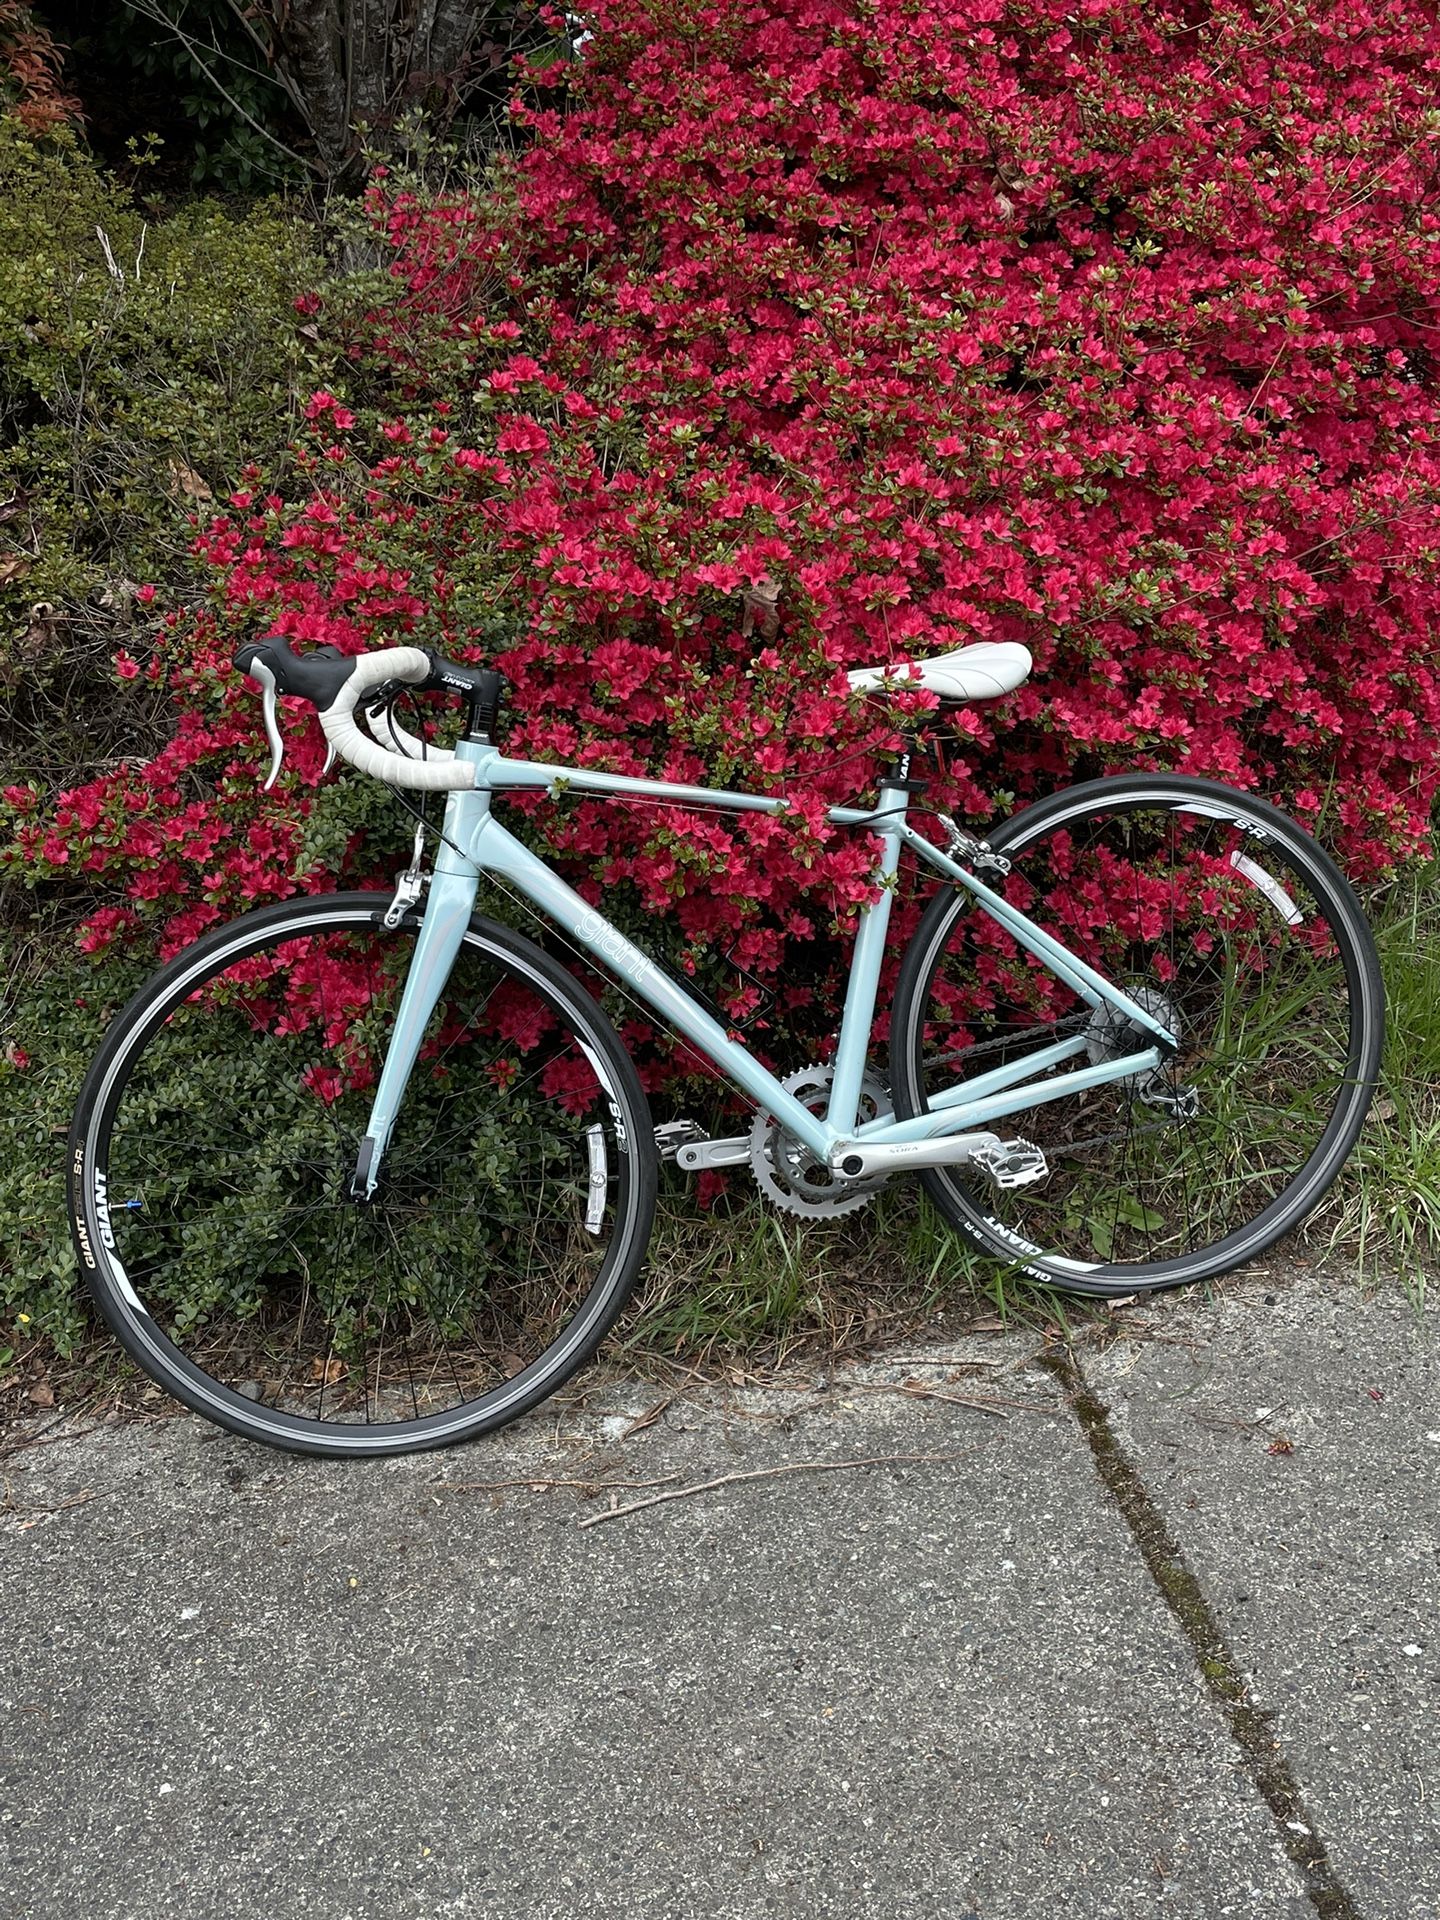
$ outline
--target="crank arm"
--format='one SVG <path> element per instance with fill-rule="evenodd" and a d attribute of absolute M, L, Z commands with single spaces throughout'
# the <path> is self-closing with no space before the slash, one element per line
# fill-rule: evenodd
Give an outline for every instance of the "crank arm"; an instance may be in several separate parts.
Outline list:
<path fill-rule="evenodd" d="M 840 1142 L 830 1155 L 831 1168 L 847 1178 L 869 1178 L 921 1168 L 964 1164 L 978 1157 L 999 1153 L 1006 1146 L 995 1133 L 982 1131 L 913 1142 L 868 1145 L 861 1141 Z"/>
<path fill-rule="evenodd" d="M 680 1146 L 676 1155 L 677 1165 L 684 1171 L 695 1172 L 744 1164 L 750 1160 L 750 1142 L 747 1135 L 727 1138 L 697 1140 Z"/>

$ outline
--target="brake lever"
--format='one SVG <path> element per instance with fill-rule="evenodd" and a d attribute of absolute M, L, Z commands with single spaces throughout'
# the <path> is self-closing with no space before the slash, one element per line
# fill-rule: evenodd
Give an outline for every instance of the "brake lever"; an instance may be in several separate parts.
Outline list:
<path fill-rule="evenodd" d="M 273 671 L 263 659 L 256 657 L 247 670 L 249 677 L 261 685 L 263 700 L 263 720 L 272 755 L 271 765 L 262 790 L 267 791 L 272 788 L 279 774 L 283 760 L 284 746 L 278 723 L 278 702 L 277 689 Z"/>

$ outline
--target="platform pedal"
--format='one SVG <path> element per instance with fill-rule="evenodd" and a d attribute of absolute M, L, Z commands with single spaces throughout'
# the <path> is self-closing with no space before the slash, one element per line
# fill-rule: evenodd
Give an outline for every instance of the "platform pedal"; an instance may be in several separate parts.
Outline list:
<path fill-rule="evenodd" d="M 1031 1185 L 1048 1177 L 1050 1169 L 1041 1148 L 1019 1137 L 979 1148 L 967 1164 L 982 1172 L 997 1188 L 1008 1191 Z"/>
<path fill-rule="evenodd" d="M 750 1158 L 749 1136 L 712 1139 L 693 1121 L 678 1119 L 656 1125 L 654 1131 L 656 1148 L 661 1160 L 674 1160 L 682 1171 L 694 1173 L 742 1164 Z"/>
<path fill-rule="evenodd" d="M 654 1136 L 657 1153 L 662 1160 L 674 1160 L 682 1146 L 703 1141 L 706 1137 L 704 1130 L 696 1122 L 686 1119 L 676 1119 L 658 1124 L 654 1127 Z"/>

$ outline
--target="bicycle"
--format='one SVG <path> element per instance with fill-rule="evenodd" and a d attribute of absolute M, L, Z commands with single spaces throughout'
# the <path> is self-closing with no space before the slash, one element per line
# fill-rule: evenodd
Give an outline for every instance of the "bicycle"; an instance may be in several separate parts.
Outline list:
<path fill-rule="evenodd" d="M 276 697 L 299 694 L 315 706 L 333 753 L 403 792 L 444 793 L 444 817 L 431 873 L 422 871 L 423 827 L 393 892 L 311 896 L 264 908 L 216 929 L 162 967 L 112 1022 L 83 1086 L 69 1143 L 68 1196 L 78 1258 L 104 1318 L 139 1365 L 184 1404 L 232 1431 L 299 1452 L 382 1455 L 472 1438 L 533 1409 L 592 1356 L 633 1290 L 652 1229 L 661 1156 L 689 1172 L 747 1165 L 772 1203 L 813 1218 L 862 1207 L 892 1174 L 918 1172 L 940 1216 L 972 1246 L 1042 1282 L 1084 1295 L 1117 1296 L 1215 1278 L 1262 1253 L 1314 1209 L 1356 1142 L 1379 1072 L 1384 1003 L 1375 946 L 1352 890 L 1328 854 L 1270 804 L 1201 779 L 1149 772 L 1079 785 L 1027 807 L 980 838 L 942 814 L 943 848 L 914 827 L 909 753 L 880 776 L 875 804 L 832 807 L 830 821 L 875 839 L 874 900 L 861 912 L 833 1057 L 779 1080 L 695 990 L 657 964 L 502 824 L 491 804 L 506 793 L 620 795 L 691 807 L 780 814 L 784 799 L 506 758 L 495 741 L 505 685 L 498 674 L 406 646 L 350 658 L 270 640 L 242 649 L 235 663 L 263 690 L 274 781 L 282 761 Z M 636 1068 L 595 994 L 544 947 L 474 910 L 481 877 L 512 890 L 716 1067 L 757 1109 L 748 1130 L 718 1139 L 684 1118 L 655 1125 Z M 868 695 L 904 684 L 969 703 L 1013 691 L 1031 670 L 1026 649 L 1004 642 L 849 676 Z M 890 1012 L 890 1074 L 867 1060 L 901 850 L 941 881 L 904 953 Z M 393 711 L 400 692 L 442 688 L 468 703 L 464 737 L 442 752 L 405 729 Z"/>

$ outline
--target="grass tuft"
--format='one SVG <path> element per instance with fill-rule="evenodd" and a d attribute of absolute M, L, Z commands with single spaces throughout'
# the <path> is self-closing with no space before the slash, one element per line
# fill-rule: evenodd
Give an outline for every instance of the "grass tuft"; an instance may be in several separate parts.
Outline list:
<path fill-rule="evenodd" d="M 1387 1001 L 1387 1044 L 1380 1088 L 1355 1153 L 1340 1182 L 1334 1203 L 1322 1217 L 1331 1251 L 1351 1250 L 1365 1276 L 1395 1274 L 1418 1309 L 1425 1304 L 1428 1272 L 1440 1261 L 1440 864 L 1433 863 L 1401 880 L 1371 908 L 1384 973 Z"/>

